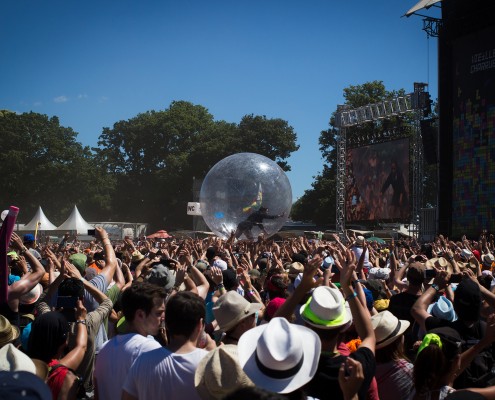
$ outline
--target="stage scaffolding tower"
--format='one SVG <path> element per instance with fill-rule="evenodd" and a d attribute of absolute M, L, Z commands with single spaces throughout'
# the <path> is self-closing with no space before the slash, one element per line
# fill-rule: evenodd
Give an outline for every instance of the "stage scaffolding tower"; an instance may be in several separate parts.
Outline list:
<path fill-rule="evenodd" d="M 365 123 L 383 120 L 407 113 L 414 113 L 413 133 L 411 142 L 412 172 L 412 196 L 411 219 L 409 223 L 411 233 L 417 236 L 420 226 L 420 213 L 423 197 L 423 153 L 420 123 L 429 104 L 429 94 L 425 90 L 426 84 L 420 83 L 414 83 L 414 92 L 388 100 L 353 109 L 346 105 L 338 105 L 335 117 L 335 125 L 337 129 L 337 153 L 336 230 L 339 235 L 344 236 L 345 232 L 345 185 L 347 177 L 346 170 L 347 147 L 348 141 L 347 132 L 348 128 L 361 125 Z"/>

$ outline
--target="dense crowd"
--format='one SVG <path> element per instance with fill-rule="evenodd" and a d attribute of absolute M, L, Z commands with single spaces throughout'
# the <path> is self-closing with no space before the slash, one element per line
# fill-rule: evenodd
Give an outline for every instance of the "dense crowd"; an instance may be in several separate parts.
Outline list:
<path fill-rule="evenodd" d="M 36 242 L 33 235 L 12 235 L 8 252 L 8 287 L 1 286 L 0 323 L 0 398 L 57 399 L 288 399 L 495 399 L 495 302 L 493 270 L 495 264 L 493 236 L 482 233 L 478 239 L 453 241 L 440 235 L 432 243 L 419 243 L 414 239 L 403 239 L 380 244 L 350 232 L 344 237 L 333 235 L 332 240 L 298 238 L 278 242 L 259 236 L 257 240 L 219 239 L 148 239 L 111 241 L 103 228 L 96 228 L 95 240 L 87 244 L 67 235 L 57 244 L 47 239 Z"/>

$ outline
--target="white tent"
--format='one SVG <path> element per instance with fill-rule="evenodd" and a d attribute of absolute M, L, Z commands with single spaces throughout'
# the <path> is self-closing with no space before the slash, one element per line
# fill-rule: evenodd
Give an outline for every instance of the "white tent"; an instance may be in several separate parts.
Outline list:
<path fill-rule="evenodd" d="M 24 225 L 20 230 L 27 231 L 44 231 L 55 230 L 58 228 L 51 223 L 45 215 L 40 205 L 35 215 L 28 224 Z"/>
<path fill-rule="evenodd" d="M 79 212 L 76 205 L 71 214 L 65 222 L 57 228 L 57 230 L 66 231 L 77 231 L 78 234 L 86 235 L 88 230 L 93 229 L 95 227 L 86 222 Z"/>

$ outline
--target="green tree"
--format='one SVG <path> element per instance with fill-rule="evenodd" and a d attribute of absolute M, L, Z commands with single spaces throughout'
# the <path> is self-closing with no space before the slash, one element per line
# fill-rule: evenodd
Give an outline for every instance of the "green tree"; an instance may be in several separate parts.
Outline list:
<path fill-rule="evenodd" d="M 190 226 L 191 222 L 185 211 L 186 203 L 192 200 L 192 190 L 193 178 L 202 179 L 214 164 L 229 155 L 240 152 L 256 152 L 275 160 L 286 170 L 290 168 L 285 161 L 292 151 L 297 150 L 296 135 L 286 121 L 251 115 L 245 116 L 239 124 L 216 121 L 205 107 L 182 101 L 174 101 L 165 111 L 149 111 L 127 121 L 118 121 L 111 129 L 105 128 L 99 139 L 97 152 L 99 161 L 107 166 L 109 172 L 117 178 L 117 189 L 113 200 L 112 219 L 124 219 L 138 220 L 151 223 L 153 228 L 179 229 Z"/>
<path fill-rule="evenodd" d="M 75 204 L 89 220 L 103 217 L 108 212 L 113 184 L 112 178 L 103 173 L 96 163 L 89 147 L 82 146 L 77 140 L 77 134 L 70 128 L 60 126 L 58 118 L 34 113 L 17 114 L 3 110 L 0 114 L 0 146 L 3 150 L 0 154 L 0 185 L 3 189 L 0 193 L 0 198 L 5 208 L 11 205 L 19 206 L 21 211 L 19 217 L 20 222 L 27 222 L 40 204 L 49 218 L 56 224 L 63 222 Z"/>

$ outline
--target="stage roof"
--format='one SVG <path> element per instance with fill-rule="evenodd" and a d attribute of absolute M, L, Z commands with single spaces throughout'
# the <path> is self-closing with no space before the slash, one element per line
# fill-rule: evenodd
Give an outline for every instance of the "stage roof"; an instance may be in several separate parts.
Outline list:
<path fill-rule="evenodd" d="M 405 13 L 405 16 L 409 17 L 411 15 L 420 10 L 425 8 L 427 9 L 431 7 L 433 5 L 443 0 L 420 0 L 419 2 Z"/>

